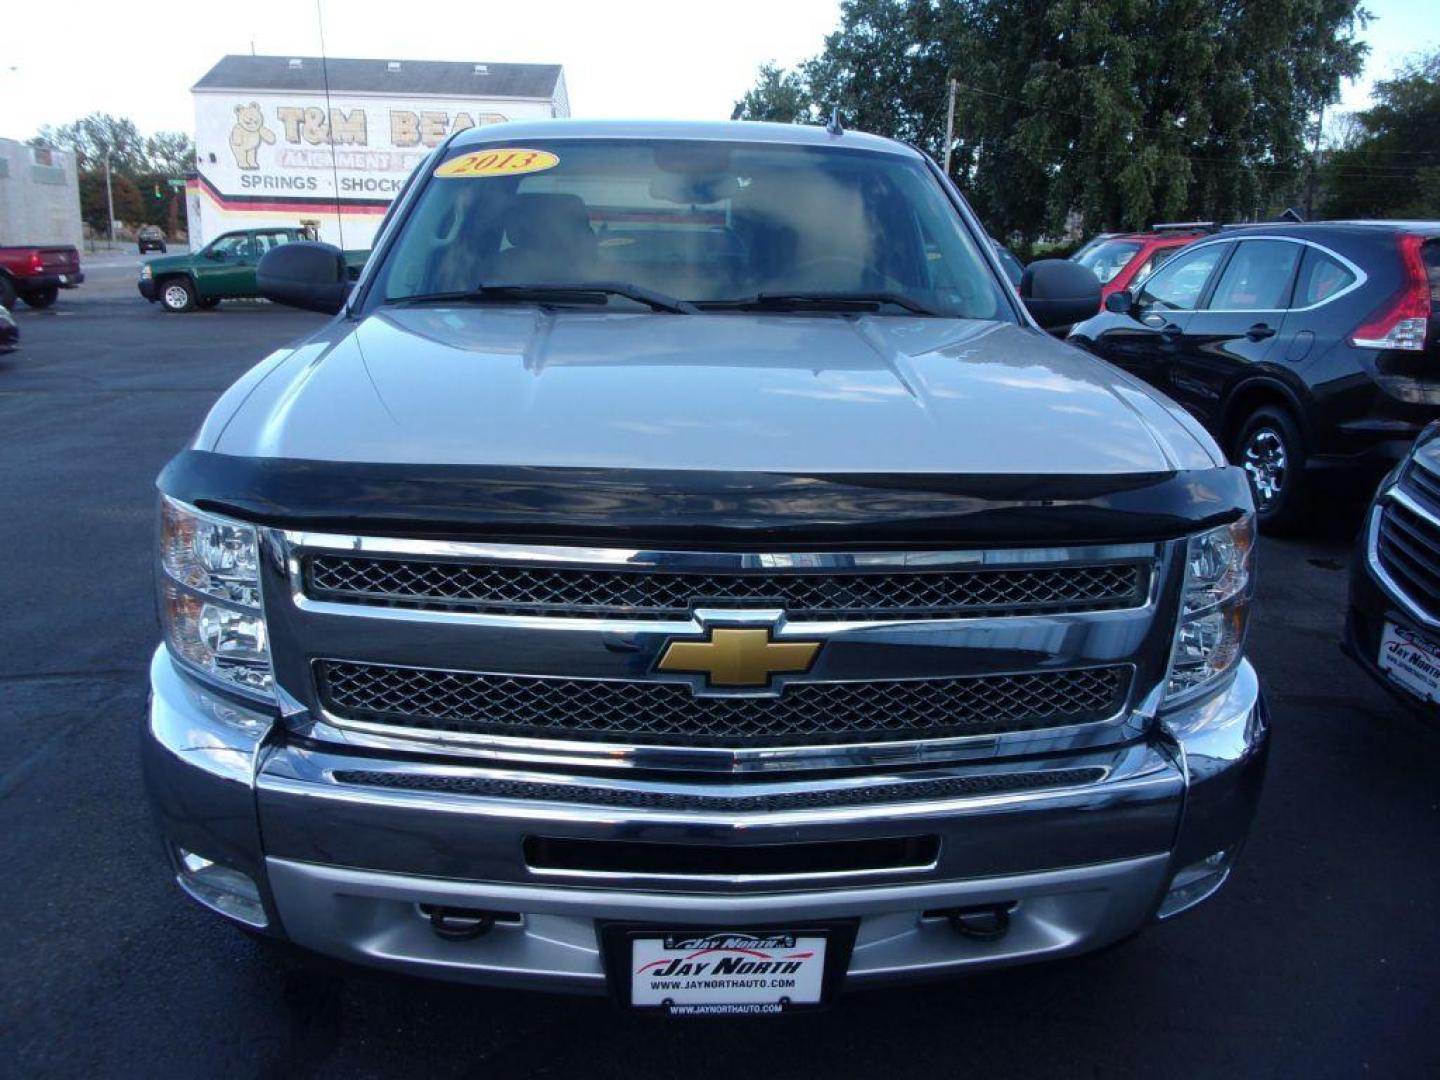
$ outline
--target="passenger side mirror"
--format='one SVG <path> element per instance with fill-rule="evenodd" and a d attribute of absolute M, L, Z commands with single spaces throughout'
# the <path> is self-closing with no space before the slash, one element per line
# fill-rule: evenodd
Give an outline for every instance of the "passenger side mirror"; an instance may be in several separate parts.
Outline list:
<path fill-rule="evenodd" d="M 1106 311 L 1117 314 L 1127 314 L 1133 309 L 1135 302 L 1134 294 L 1128 290 L 1118 290 L 1105 297 L 1103 306 Z"/>
<path fill-rule="evenodd" d="M 1096 314 L 1100 308 L 1100 283 L 1091 270 L 1068 260 L 1046 259 L 1033 262 L 1025 268 L 1019 288 L 1021 299 L 1032 317 L 1046 330 L 1057 330 L 1085 320 Z"/>
<path fill-rule="evenodd" d="M 208 259 L 214 261 L 223 260 L 226 256 L 226 251 L 212 248 L 204 251 L 204 256 Z"/>
<path fill-rule="evenodd" d="M 306 310 L 335 314 L 343 308 L 351 286 L 343 255 L 340 249 L 328 244 L 308 241 L 297 241 L 271 249 L 260 259 L 256 272 L 258 290 L 263 297 L 277 303 Z"/>

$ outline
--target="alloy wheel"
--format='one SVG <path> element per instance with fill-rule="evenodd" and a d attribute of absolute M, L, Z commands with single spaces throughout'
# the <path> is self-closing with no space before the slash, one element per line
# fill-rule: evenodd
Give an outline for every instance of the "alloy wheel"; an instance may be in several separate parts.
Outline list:
<path fill-rule="evenodd" d="M 1244 445 L 1242 465 L 1249 479 L 1259 509 L 1264 510 L 1274 503 L 1283 489 L 1286 480 L 1288 465 L 1288 456 L 1283 436 L 1271 427 L 1259 427 L 1252 432 Z"/>

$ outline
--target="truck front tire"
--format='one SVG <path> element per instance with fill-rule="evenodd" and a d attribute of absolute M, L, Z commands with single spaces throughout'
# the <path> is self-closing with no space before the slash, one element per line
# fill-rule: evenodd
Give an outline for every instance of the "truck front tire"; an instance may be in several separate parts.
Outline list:
<path fill-rule="evenodd" d="M 196 306 L 196 297 L 194 288 L 189 281 L 183 278 L 170 278 L 161 283 L 159 295 L 162 306 L 167 312 L 180 313 L 192 311 Z"/>

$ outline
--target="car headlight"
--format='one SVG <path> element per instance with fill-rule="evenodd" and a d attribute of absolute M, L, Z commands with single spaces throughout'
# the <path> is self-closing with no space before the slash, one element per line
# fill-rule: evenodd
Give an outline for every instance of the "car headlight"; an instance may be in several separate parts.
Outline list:
<path fill-rule="evenodd" d="M 1246 515 L 1232 523 L 1189 538 L 1181 609 L 1171 654 L 1165 698 L 1167 704 L 1196 695 L 1232 670 L 1242 656 L 1253 584 L 1254 516 Z"/>
<path fill-rule="evenodd" d="M 153 276 L 153 271 L 150 265 L 147 263 L 142 266 L 140 270 L 140 278 L 143 280 L 151 279 Z"/>
<path fill-rule="evenodd" d="M 214 682 L 257 696 L 273 700 L 273 675 L 259 579 L 259 546 L 257 530 L 251 525 L 200 511 L 162 495 L 160 538 L 160 611 L 167 646 L 173 658 Z"/>

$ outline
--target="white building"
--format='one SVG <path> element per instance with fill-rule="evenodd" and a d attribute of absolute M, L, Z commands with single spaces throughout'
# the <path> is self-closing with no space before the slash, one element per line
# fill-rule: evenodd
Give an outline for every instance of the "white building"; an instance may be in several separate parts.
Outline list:
<path fill-rule="evenodd" d="M 69 244 L 79 248 L 82 243 L 77 161 L 74 153 L 60 149 L 32 147 L 14 140 L 0 138 L 0 246 Z"/>
<path fill-rule="evenodd" d="M 352 249 L 368 248 L 386 208 L 417 161 L 457 129 L 511 120 L 569 116 L 569 104 L 561 65 L 416 61 L 228 55 L 195 84 L 197 174 L 187 180 L 187 215 L 192 249 L 230 229 L 314 223 L 322 239 Z"/>

